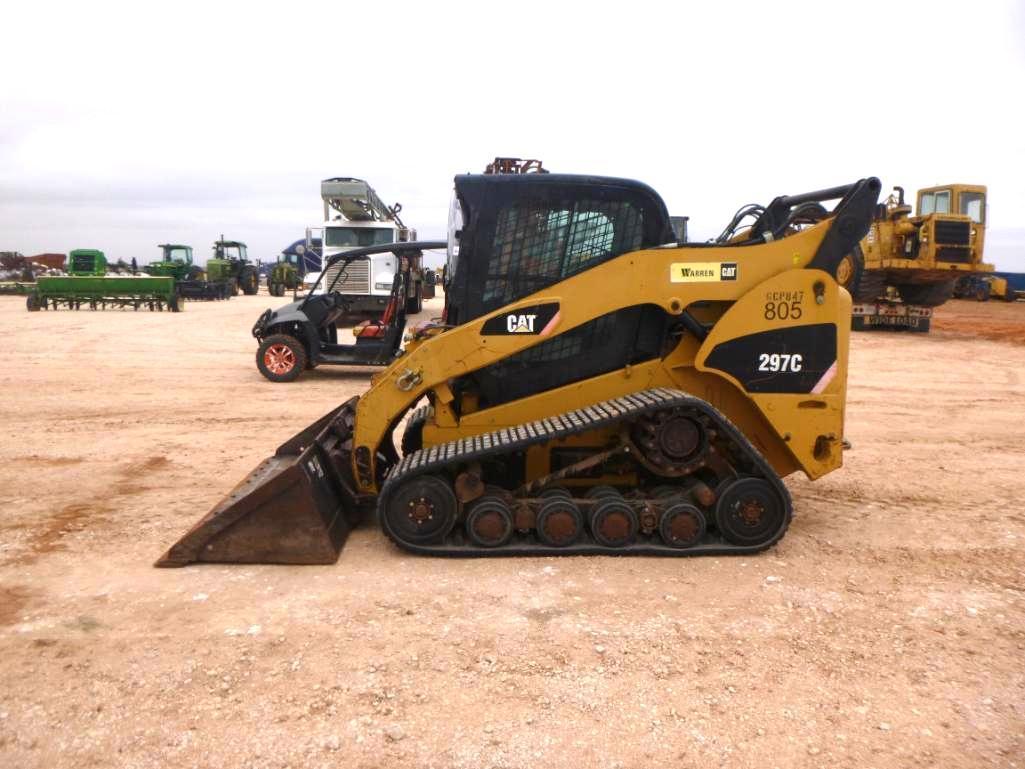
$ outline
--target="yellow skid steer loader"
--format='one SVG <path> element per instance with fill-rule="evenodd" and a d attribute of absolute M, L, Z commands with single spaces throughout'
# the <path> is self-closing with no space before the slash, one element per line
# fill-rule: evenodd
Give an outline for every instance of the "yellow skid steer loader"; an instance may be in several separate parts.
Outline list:
<path fill-rule="evenodd" d="M 835 278 L 870 225 L 881 185 L 875 177 L 822 191 L 776 198 L 768 206 L 744 209 L 715 243 L 676 242 L 665 205 L 654 190 L 636 181 L 579 175 L 495 173 L 457 176 L 449 226 L 445 316 L 409 330 L 404 350 L 361 397 L 352 398 L 283 444 L 158 561 L 161 567 L 198 562 L 333 563 L 351 529 L 375 512 L 383 531 L 399 546 L 414 553 L 460 556 L 588 554 L 678 555 L 752 553 L 781 539 L 792 516 L 791 499 L 780 479 L 800 469 L 813 480 L 842 466 L 851 299 Z M 409 413 L 398 449 L 392 434 Z"/>

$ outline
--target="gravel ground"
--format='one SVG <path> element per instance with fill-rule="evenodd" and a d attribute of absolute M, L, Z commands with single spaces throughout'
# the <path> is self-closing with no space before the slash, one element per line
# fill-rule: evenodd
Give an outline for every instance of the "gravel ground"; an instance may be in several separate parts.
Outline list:
<path fill-rule="evenodd" d="M 1021 506 L 1025 463 L 1025 305 L 949 303 L 929 336 L 879 332 L 855 335 L 850 376 L 847 466 L 819 482 L 788 478 L 798 513 L 783 543 L 758 557 L 688 559 L 544 558 L 476 561 L 420 559 L 401 553 L 370 527 L 354 532 L 337 564 L 329 567 L 207 566 L 158 571 L 151 562 L 279 442 L 368 385 L 368 371 L 322 368 L 292 386 L 270 385 L 255 370 L 250 326 L 262 308 L 282 301 L 260 296 L 189 305 L 185 313 L 68 312 L 28 314 L 21 298 L 0 297 L 0 320 L 8 330 L 0 390 L 0 767 L 573 767 L 1012 767 L 1025 765 L 1025 519 Z"/>

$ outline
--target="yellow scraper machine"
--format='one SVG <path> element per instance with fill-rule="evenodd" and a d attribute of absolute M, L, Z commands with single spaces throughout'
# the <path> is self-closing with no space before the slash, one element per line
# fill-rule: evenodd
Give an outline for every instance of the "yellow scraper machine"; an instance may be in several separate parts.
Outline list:
<path fill-rule="evenodd" d="M 444 317 L 408 330 L 404 349 L 362 395 L 344 403 L 280 446 L 157 561 L 159 566 L 181 566 L 192 562 L 333 563 L 351 529 L 375 511 L 383 531 L 401 548 L 424 555 L 469 556 L 589 554 L 668 555 L 754 553 L 781 539 L 792 516 L 791 500 L 781 478 L 801 469 L 813 480 L 842 466 L 851 297 L 837 282 L 837 272 L 869 229 L 881 185 L 875 177 L 821 191 L 775 198 L 742 230 L 739 215 L 716 243 L 676 242 L 666 207 L 654 190 L 633 180 L 550 173 L 505 173 L 492 166 L 492 173 L 456 176 L 449 228 Z M 392 435 L 408 413 L 398 449 Z"/>

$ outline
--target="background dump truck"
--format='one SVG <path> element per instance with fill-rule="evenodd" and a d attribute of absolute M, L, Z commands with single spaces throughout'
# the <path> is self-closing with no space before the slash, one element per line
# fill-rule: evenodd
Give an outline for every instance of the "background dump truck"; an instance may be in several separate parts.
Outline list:
<path fill-rule="evenodd" d="M 335 255 L 349 250 L 416 240 L 416 230 L 405 226 L 399 216 L 401 204 L 387 207 L 366 181 L 347 177 L 337 177 L 321 181 L 324 221 L 322 227 L 323 257 L 325 265 Z M 350 313 L 377 315 L 384 312 L 391 300 L 395 275 L 403 270 L 399 259 L 408 258 L 415 260 L 409 266 L 405 297 L 406 311 L 410 313 L 420 312 L 424 294 L 422 256 L 399 257 L 393 251 L 371 255 L 352 261 L 335 261 L 320 285 L 336 285 L 336 291 L 343 296 Z M 314 227 L 307 232 L 307 247 L 312 247 Z"/>
<path fill-rule="evenodd" d="M 896 187 L 885 203 L 878 206 L 870 230 L 860 244 L 858 256 L 863 256 L 863 270 L 853 293 L 855 301 L 852 323 L 856 330 L 883 327 L 928 331 L 932 310 L 952 297 L 959 278 L 993 273 L 993 266 L 982 262 L 986 205 L 986 187 L 978 185 L 951 184 L 921 189 L 917 196 L 917 215 L 912 215 L 912 207 L 904 202 L 904 188 Z"/>

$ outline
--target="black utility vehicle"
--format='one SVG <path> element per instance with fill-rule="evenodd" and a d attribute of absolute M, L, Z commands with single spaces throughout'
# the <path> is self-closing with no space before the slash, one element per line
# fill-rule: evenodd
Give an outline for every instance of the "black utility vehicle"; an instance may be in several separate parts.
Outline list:
<path fill-rule="evenodd" d="M 327 260 L 320 278 L 307 295 L 276 310 L 265 310 L 251 330 L 259 343 L 256 359 L 258 370 L 273 382 L 293 382 L 304 370 L 321 364 L 332 365 L 386 366 L 398 355 L 406 321 L 405 293 L 411 265 L 423 250 L 446 248 L 446 241 L 413 241 L 387 244 L 355 249 L 334 255 Z M 350 300 L 334 289 L 342 285 L 346 267 L 373 254 L 395 252 L 402 266 L 395 274 L 389 303 L 382 317 L 375 321 L 365 321 L 354 327 L 355 344 L 338 344 L 338 323 L 350 314 Z M 340 262 L 344 265 L 328 286 L 320 289 L 329 267 Z"/>

